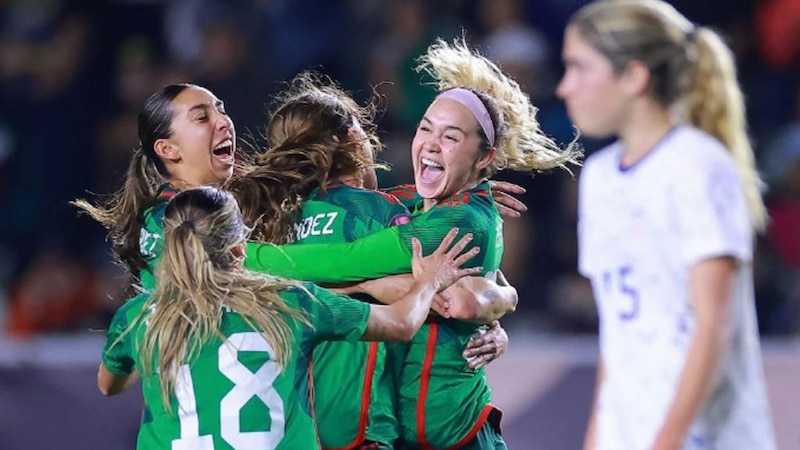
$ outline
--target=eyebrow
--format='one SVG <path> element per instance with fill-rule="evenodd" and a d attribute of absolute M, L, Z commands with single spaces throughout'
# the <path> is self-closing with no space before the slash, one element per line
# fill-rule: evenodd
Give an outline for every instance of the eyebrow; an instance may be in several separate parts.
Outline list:
<path fill-rule="evenodd" d="M 209 107 L 207 104 L 197 104 L 199 105 L 192 106 L 189 110 L 188 112 L 191 113 L 198 110 L 207 111 Z"/>
<path fill-rule="evenodd" d="M 209 105 L 205 103 L 201 103 L 193 106 L 187 111 L 190 113 L 199 110 L 207 111 L 209 109 Z M 224 102 L 220 100 L 215 100 L 214 103 L 214 107 L 217 109 L 224 109 Z"/>
<path fill-rule="evenodd" d="M 457 126 L 453 125 L 446 125 L 445 128 L 446 132 L 448 130 L 455 130 L 460 132 L 464 134 L 465 135 L 469 134 L 467 131 Z M 433 122 L 429 119 L 426 117 L 424 115 L 420 122 L 424 121 L 427 122 L 433 126 Z"/>

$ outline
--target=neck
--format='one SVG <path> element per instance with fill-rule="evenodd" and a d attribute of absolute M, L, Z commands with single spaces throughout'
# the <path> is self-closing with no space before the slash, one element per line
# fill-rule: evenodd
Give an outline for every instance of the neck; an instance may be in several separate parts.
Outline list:
<path fill-rule="evenodd" d="M 339 185 L 345 185 L 356 188 L 363 188 L 363 182 L 359 181 L 355 174 L 351 174 L 347 175 L 343 175 L 330 180 L 328 184 L 329 187 Z"/>
<path fill-rule="evenodd" d="M 176 190 L 180 191 L 191 188 L 195 186 L 194 184 L 182 179 L 173 178 L 168 181 L 168 184 Z"/>
<path fill-rule="evenodd" d="M 651 100 L 644 100 L 631 110 L 631 114 L 625 125 L 619 132 L 619 137 L 623 144 L 623 150 L 622 163 L 623 167 L 630 167 L 650 152 L 655 146 L 674 126 L 674 121 L 668 111 Z"/>
<path fill-rule="evenodd" d="M 427 211 L 433 207 L 440 202 L 455 195 L 468 191 L 474 188 L 484 180 L 479 179 L 477 181 L 467 184 L 458 191 L 450 196 L 437 199 L 423 199 L 423 211 Z"/>

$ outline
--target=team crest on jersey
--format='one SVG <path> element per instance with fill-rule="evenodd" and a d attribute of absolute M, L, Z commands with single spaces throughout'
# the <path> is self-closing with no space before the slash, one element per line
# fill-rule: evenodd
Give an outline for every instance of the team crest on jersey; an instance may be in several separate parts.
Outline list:
<path fill-rule="evenodd" d="M 406 224 L 410 222 L 411 220 L 411 216 L 407 213 L 399 213 L 391 218 L 389 222 L 389 226 L 394 226 Z"/>

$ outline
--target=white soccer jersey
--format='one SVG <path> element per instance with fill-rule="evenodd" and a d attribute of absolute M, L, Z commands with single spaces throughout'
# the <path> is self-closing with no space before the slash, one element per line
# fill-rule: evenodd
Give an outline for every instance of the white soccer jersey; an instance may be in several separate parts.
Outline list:
<path fill-rule="evenodd" d="M 683 449 L 768 450 L 776 448 L 764 383 L 755 315 L 751 273 L 752 239 L 746 202 L 732 158 L 718 141 L 698 129 L 681 125 L 670 132 L 650 153 L 630 168 L 621 169 L 621 143 L 615 143 L 588 158 L 581 175 L 579 205 L 579 270 L 591 279 L 600 317 L 600 342 L 606 377 L 598 397 L 597 448 L 604 450 L 649 450 L 674 396 L 695 326 L 688 291 L 689 268 L 698 261 L 719 256 L 732 256 L 740 261 L 733 301 L 734 338 L 723 359 L 721 373 L 709 401 L 691 427 Z"/>

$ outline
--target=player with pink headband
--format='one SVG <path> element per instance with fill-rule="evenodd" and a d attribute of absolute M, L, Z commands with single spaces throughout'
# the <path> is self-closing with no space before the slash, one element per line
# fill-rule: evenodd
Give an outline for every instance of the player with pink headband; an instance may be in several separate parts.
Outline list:
<path fill-rule="evenodd" d="M 505 168 L 526 171 L 544 170 L 577 162 L 581 152 L 571 146 L 564 151 L 541 131 L 535 116 L 536 110 L 514 80 L 504 75 L 494 63 L 470 50 L 462 40 L 451 44 L 438 40 L 421 59 L 418 69 L 432 75 L 440 92 L 420 120 L 411 148 L 415 179 L 414 188 L 400 193 L 412 211 L 413 217 L 410 223 L 386 229 L 350 243 L 291 246 L 248 244 L 246 265 L 251 268 L 302 279 L 328 283 L 369 279 L 410 271 L 412 236 L 420 239 L 425 254 L 431 252 L 450 228 L 459 227 L 460 234 L 473 233 L 473 243 L 482 249 L 479 254 L 466 263 L 466 267 L 480 266 L 484 277 L 495 278 L 498 273 L 503 251 L 502 221 L 492 197 L 488 177 Z M 493 449 L 506 447 L 499 430 L 500 412 L 490 404 L 491 392 L 484 370 L 470 368 L 461 353 L 480 324 L 438 317 L 425 324 L 409 344 L 393 349 L 392 356 L 397 358 L 397 402 L 403 448 L 440 448 Z M 364 283 L 365 292 L 380 300 L 386 294 L 373 283 Z M 493 305 L 490 312 L 496 318 L 508 311 L 507 305 Z"/>

